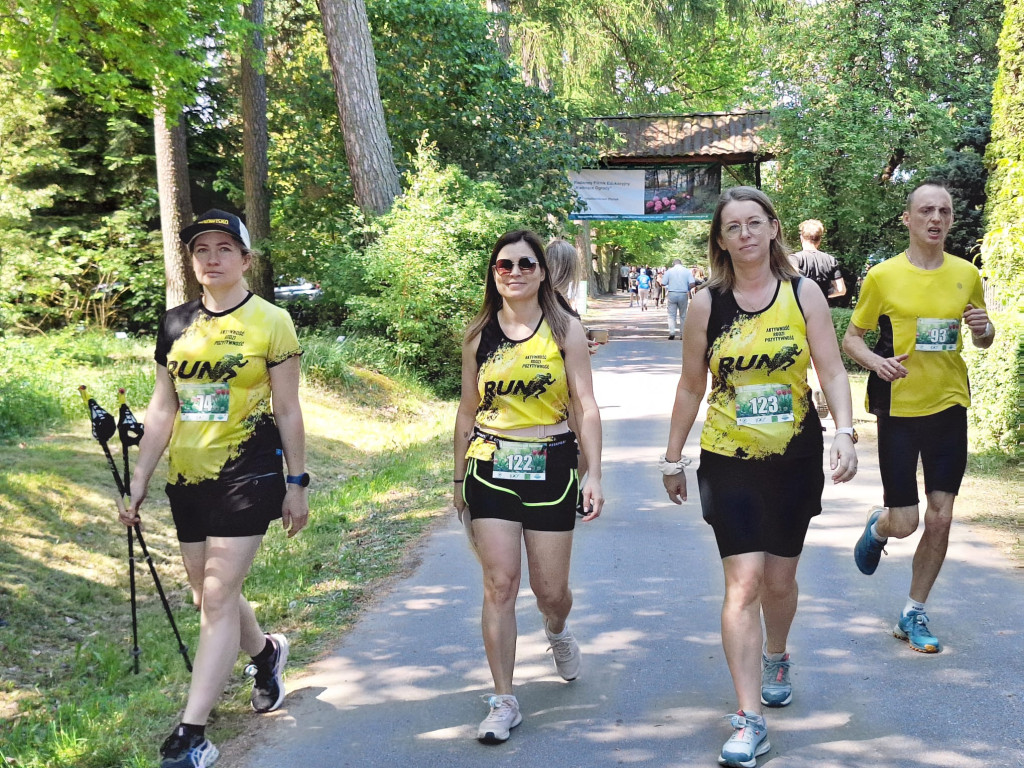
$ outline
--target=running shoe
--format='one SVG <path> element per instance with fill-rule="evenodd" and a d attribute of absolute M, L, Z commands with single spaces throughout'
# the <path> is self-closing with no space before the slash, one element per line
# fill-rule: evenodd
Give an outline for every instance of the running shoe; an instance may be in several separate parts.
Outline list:
<path fill-rule="evenodd" d="M 863 574 L 870 575 L 875 572 L 884 549 L 887 539 L 880 541 L 871 534 L 871 528 L 884 510 L 880 506 L 872 509 L 867 520 L 863 533 L 855 545 L 854 556 L 857 566 Z"/>
<path fill-rule="evenodd" d="M 761 703 L 769 707 L 784 707 L 792 702 L 792 684 L 790 678 L 790 656 L 787 652 L 780 661 L 773 661 L 763 654 L 762 659 L 763 664 L 761 694 Z"/>
<path fill-rule="evenodd" d="M 519 725 L 522 721 L 522 717 L 516 697 L 512 695 L 492 695 L 486 699 L 490 709 L 489 715 L 479 724 L 477 739 L 484 743 L 491 744 L 503 743 L 509 739 L 511 729 Z"/>
<path fill-rule="evenodd" d="M 187 732 L 184 726 L 179 726 L 164 742 L 160 749 L 161 759 L 160 768 L 207 768 L 214 765 L 219 756 L 219 751 L 206 737 L 193 733 Z"/>
<path fill-rule="evenodd" d="M 553 635 L 545 626 L 545 633 L 550 644 L 548 649 L 552 651 L 557 672 L 565 681 L 573 681 L 579 676 L 581 665 L 581 653 L 578 643 L 567 625 L 561 635 Z"/>
<path fill-rule="evenodd" d="M 756 764 L 756 757 L 767 753 L 771 747 L 768 738 L 766 724 L 762 716 L 754 715 L 746 715 L 741 709 L 737 714 L 725 716 L 730 719 L 735 732 L 724 744 L 718 760 L 719 764 L 736 768 L 754 768 Z"/>
<path fill-rule="evenodd" d="M 273 655 L 266 663 L 259 664 L 253 663 L 246 666 L 245 673 L 254 679 L 251 697 L 251 706 L 256 713 L 268 713 L 280 707 L 285 697 L 285 687 L 283 683 L 283 672 L 289 653 L 289 642 L 283 634 L 272 634 L 268 636 L 275 649 Z"/>
<path fill-rule="evenodd" d="M 938 653 L 942 649 L 940 641 L 932 634 L 928 627 L 928 618 L 924 612 L 918 611 L 911 611 L 901 617 L 893 629 L 894 636 L 902 640 L 907 641 L 911 649 L 924 653 Z"/>

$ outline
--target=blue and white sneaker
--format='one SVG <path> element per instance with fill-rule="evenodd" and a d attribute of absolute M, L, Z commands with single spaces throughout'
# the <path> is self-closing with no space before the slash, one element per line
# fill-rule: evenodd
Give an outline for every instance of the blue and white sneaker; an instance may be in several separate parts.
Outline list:
<path fill-rule="evenodd" d="M 185 727 L 179 725 L 164 742 L 160 749 L 161 759 L 160 768 L 208 768 L 214 765 L 219 756 L 219 750 L 204 736 L 187 732 Z"/>
<path fill-rule="evenodd" d="M 920 611 L 911 611 L 901 617 L 893 629 L 893 633 L 896 638 L 907 641 L 911 649 L 924 653 L 938 653 L 942 649 L 940 641 L 932 634 L 928 627 L 928 619 L 925 613 Z"/>
<path fill-rule="evenodd" d="M 887 539 L 880 541 L 875 538 L 871 532 L 871 528 L 885 509 L 877 507 L 871 510 L 865 528 L 854 549 L 854 557 L 858 568 L 864 575 L 872 575 L 876 570 Z"/>
<path fill-rule="evenodd" d="M 780 661 L 772 661 L 766 656 L 762 654 L 762 669 L 761 703 L 769 707 L 784 707 L 792 702 L 793 689 L 790 677 L 790 656 L 787 652 Z"/>
<path fill-rule="evenodd" d="M 756 757 L 767 753 L 771 747 L 764 718 L 758 715 L 747 715 L 741 710 L 735 714 L 728 716 L 735 731 L 723 746 L 718 760 L 719 764 L 736 768 L 756 768 Z"/>

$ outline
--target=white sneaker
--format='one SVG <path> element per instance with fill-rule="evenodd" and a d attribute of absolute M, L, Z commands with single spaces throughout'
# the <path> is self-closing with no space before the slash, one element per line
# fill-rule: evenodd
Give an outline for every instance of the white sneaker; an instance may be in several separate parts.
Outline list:
<path fill-rule="evenodd" d="M 489 714 L 479 725 L 477 739 L 484 743 L 493 744 L 505 742 L 510 737 L 510 730 L 523 722 L 517 699 L 514 695 L 491 695 L 487 700 L 490 710 Z"/>
<path fill-rule="evenodd" d="M 578 643 L 566 624 L 561 636 L 551 633 L 545 626 L 545 632 L 550 644 L 549 648 L 553 653 L 556 670 L 563 679 L 567 681 L 575 680 L 579 676 L 581 665 L 581 653 Z"/>

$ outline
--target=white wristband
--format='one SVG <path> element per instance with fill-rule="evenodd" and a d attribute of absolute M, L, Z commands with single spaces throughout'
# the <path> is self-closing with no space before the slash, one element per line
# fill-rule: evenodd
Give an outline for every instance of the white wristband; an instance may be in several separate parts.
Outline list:
<path fill-rule="evenodd" d="M 663 475 L 668 476 L 676 475 L 683 472 L 684 468 L 692 463 L 690 459 L 681 456 L 679 460 L 675 462 L 668 462 L 664 454 L 659 457 L 659 468 Z"/>
<path fill-rule="evenodd" d="M 843 434 L 848 435 L 851 439 L 853 443 L 858 443 L 858 436 L 854 427 L 843 427 L 841 428 L 835 428 L 835 435 Z"/>

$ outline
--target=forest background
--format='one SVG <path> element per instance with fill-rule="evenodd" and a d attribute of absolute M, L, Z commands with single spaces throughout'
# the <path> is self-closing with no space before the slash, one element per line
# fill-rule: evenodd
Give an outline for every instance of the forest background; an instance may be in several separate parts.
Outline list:
<path fill-rule="evenodd" d="M 37 0 L 7 4 L 0 16 L 0 447 L 50 440 L 54 432 L 83 416 L 69 373 L 87 365 L 103 386 L 126 385 L 143 398 L 152 386 L 151 337 L 163 309 L 198 294 L 176 232 L 196 214 L 214 206 L 243 213 L 263 258 L 251 281 L 261 295 L 301 279 L 320 285 L 319 299 L 286 303 L 303 335 L 305 379 L 353 395 L 366 413 L 405 412 L 389 388 L 396 379 L 418 394 L 399 397 L 434 407 L 457 392 L 460 333 L 479 302 L 490 247 L 501 232 L 518 227 L 575 238 L 574 197 L 566 172 L 594 166 L 602 148 L 616 141 L 588 117 L 771 109 L 771 124 L 762 135 L 774 159 L 762 165 L 763 186 L 777 204 L 790 244 L 805 217 L 825 222 L 824 249 L 837 256 L 851 289 L 867 267 L 904 249 L 906 232 L 899 219 L 908 190 L 926 177 L 945 180 L 957 207 L 948 250 L 979 265 L 988 283 L 998 342 L 984 355 L 965 348 L 972 371 L 972 448 L 1016 467 L 1020 457 L 1024 248 L 1024 0 L 643 0 L 253 0 L 245 4 L 198 0 L 167 5 L 120 0 Z M 604 287 L 615 263 L 665 265 L 675 258 L 706 267 L 706 222 L 596 224 L 593 240 Z M 17 696 L 23 717 L 3 733 L 26 744 L 17 760 L 37 750 L 41 764 L 110 765 L 102 756 L 86 761 L 75 727 L 61 722 L 60 694 Z M 32 602 L 32 592 L 7 564 L 15 534 L 7 527 L 0 538 L 0 620 Z M 44 690 L 47 680 L 78 680 L 91 662 L 83 639 L 74 659 L 35 677 L 11 673 L 0 691 Z M 52 503 L 41 481 L 12 492 L 14 472 L 0 479 L 0 507 L 9 515 Z M 848 321 L 855 290 L 832 311 L 839 335 Z M 89 738 L 120 726 L 97 713 Z M 748 170 L 734 168 L 723 184 L 748 182 Z M 124 741 L 111 737 L 111 752 L 124 754 Z"/>

